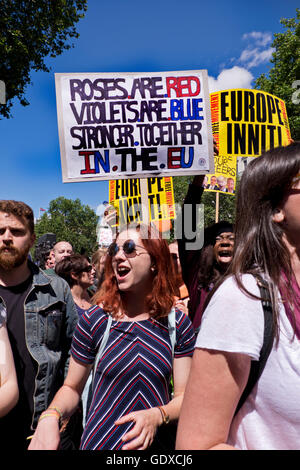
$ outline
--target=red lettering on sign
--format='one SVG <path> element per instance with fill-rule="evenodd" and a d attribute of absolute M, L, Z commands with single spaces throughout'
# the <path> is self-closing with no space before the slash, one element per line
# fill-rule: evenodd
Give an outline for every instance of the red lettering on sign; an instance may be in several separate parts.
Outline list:
<path fill-rule="evenodd" d="M 89 158 L 92 154 L 94 157 L 94 151 L 80 151 L 79 154 L 80 156 L 84 156 L 85 160 L 85 169 L 81 170 L 80 174 L 95 174 L 95 169 L 92 169 L 90 166 L 90 158 Z"/>
<path fill-rule="evenodd" d="M 181 167 L 181 151 L 179 150 L 181 149 L 169 147 L 171 148 L 168 148 L 168 168 L 171 169 L 180 169 Z"/>
<path fill-rule="evenodd" d="M 195 76 L 186 76 L 182 77 L 166 77 L 167 94 L 170 98 L 172 89 L 175 93 L 176 97 L 184 97 L 197 96 L 200 92 L 201 87 L 199 78 Z"/>

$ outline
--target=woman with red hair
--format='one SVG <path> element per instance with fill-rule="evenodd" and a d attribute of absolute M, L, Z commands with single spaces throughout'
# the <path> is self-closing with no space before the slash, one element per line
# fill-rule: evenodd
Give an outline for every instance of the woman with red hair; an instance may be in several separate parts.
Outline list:
<path fill-rule="evenodd" d="M 97 305 L 82 315 L 74 335 L 69 371 L 64 384 L 54 398 L 50 406 L 42 415 L 30 447 L 34 449 L 56 449 L 59 445 L 59 419 L 69 417 L 75 410 L 106 330 L 109 315 L 112 319 L 108 339 L 95 373 L 91 402 L 80 448 L 86 450 L 132 450 L 145 449 L 151 446 L 159 426 L 178 419 L 194 347 L 195 337 L 191 322 L 183 312 L 175 308 L 176 340 L 174 355 L 168 327 L 168 314 L 172 310 L 177 292 L 173 265 L 168 245 L 157 232 L 153 235 L 148 227 L 141 226 L 133 228 L 129 227 L 118 233 L 116 240 L 109 248 L 105 268 L 105 280 L 93 299 Z M 170 381 L 173 374 L 174 392 L 170 398 Z"/>

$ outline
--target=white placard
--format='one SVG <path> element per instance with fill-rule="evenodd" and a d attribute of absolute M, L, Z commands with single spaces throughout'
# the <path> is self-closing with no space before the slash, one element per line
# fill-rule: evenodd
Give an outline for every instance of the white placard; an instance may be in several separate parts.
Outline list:
<path fill-rule="evenodd" d="M 193 174 L 205 174 L 214 170 L 213 147 L 210 107 L 206 70 L 193 71 L 126 73 L 60 73 L 55 75 L 58 121 L 62 168 L 63 182 L 68 182 L 130 178 L 144 178 L 152 176 L 175 176 Z"/>

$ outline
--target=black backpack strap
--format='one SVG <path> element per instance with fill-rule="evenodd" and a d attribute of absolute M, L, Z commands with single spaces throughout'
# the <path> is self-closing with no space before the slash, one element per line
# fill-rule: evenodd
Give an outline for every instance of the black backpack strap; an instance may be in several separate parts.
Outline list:
<path fill-rule="evenodd" d="M 260 276 L 256 275 L 256 281 L 260 290 L 260 295 L 262 299 L 262 303 L 264 315 L 264 334 L 263 345 L 260 353 L 260 357 L 258 361 L 251 361 L 251 366 L 248 381 L 244 390 L 241 396 L 235 412 L 235 416 L 244 403 L 254 387 L 262 373 L 269 355 L 271 351 L 273 344 L 274 340 L 273 321 L 273 316 L 271 300 L 269 289 L 267 283 Z"/>

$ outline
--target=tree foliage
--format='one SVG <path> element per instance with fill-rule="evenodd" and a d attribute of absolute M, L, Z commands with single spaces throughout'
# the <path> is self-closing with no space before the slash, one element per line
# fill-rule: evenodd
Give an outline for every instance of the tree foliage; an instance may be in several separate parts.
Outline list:
<path fill-rule="evenodd" d="M 87 7 L 87 0 L 1 0 L 0 9 L 0 80 L 4 81 L 6 88 L 6 105 L 0 105 L 0 115 L 7 118 L 11 116 L 12 99 L 18 98 L 21 104 L 25 106 L 29 104 L 24 95 L 26 86 L 31 83 L 30 74 L 31 70 L 50 72 L 44 61 L 47 56 L 55 57 L 61 54 L 64 50 L 68 49 L 73 45 L 66 42 L 71 38 L 77 38 L 78 34 L 74 25 L 83 17 Z"/>
<path fill-rule="evenodd" d="M 280 21 L 286 30 L 282 33 L 278 33 L 274 34 L 274 40 L 272 44 L 274 51 L 272 55 L 271 64 L 273 64 L 268 77 L 264 74 L 260 75 L 255 82 L 255 88 L 268 92 L 277 96 L 285 101 L 290 125 L 292 138 L 295 140 L 300 140 L 300 124 L 299 99 L 294 98 L 298 87 L 297 95 L 299 98 L 300 60 L 300 9 L 296 9 L 296 17 L 289 19 L 284 18 Z"/>
<path fill-rule="evenodd" d="M 50 202 L 48 211 L 44 213 L 40 220 L 36 223 L 35 230 L 37 239 L 45 233 L 55 233 L 57 241 L 65 240 L 71 243 L 75 252 L 80 253 L 86 251 L 89 256 L 94 252 L 97 247 L 97 239 L 96 230 L 98 218 L 94 210 L 86 205 L 82 205 L 79 199 L 73 200 L 60 197 Z"/>
<path fill-rule="evenodd" d="M 222 192 L 217 193 L 209 191 L 204 191 L 202 198 L 202 202 L 204 205 L 204 214 L 205 226 L 211 225 L 216 222 L 216 201 L 218 196 L 219 199 L 218 221 L 226 221 L 234 223 L 235 217 L 235 203 L 236 199 L 235 195 L 230 195 Z"/>

